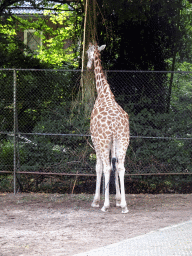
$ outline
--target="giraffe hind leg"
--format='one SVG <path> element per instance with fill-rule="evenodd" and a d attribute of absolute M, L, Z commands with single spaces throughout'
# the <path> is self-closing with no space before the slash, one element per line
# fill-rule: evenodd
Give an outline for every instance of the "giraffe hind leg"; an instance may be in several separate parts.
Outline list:
<path fill-rule="evenodd" d="M 116 142 L 116 148 L 118 161 L 117 164 L 117 173 L 119 177 L 120 191 L 117 198 L 117 203 L 116 205 L 121 207 L 122 211 L 122 213 L 127 213 L 128 211 L 125 194 L 125 185 L 124 181 L 125 169 L 124 163 L 127 149 L 129 143 L 129 139 L 125 138 L 126 139 L 122 139 L 120 136 L 115 142 Z M 117 133 L 120 134 L 120 133 L 121 132 Z"/>
<path fill-rule="evenodd" d="M 101 161 L 97 161 L 96 168 L 96 176 L 97 174 L 96 183 L 96 189 L 94 199 L 91 205 L 93 207 L 99 207 L 100 199 L 100 188 L 101 184 L 102 170 L 102 164 L 98 162 L 100 162 Z"/>
<path fill-rule="evenodd" d="M 127 202 L 126 204 L 125 193 L 124 178 L 125 170 L 124 165 L 123 163 L 119 165 L 118 168 L 120 181 L 121 189 L 121 203 L 120 205 L 122 209 L 122 213 L 128 213 Z"/>

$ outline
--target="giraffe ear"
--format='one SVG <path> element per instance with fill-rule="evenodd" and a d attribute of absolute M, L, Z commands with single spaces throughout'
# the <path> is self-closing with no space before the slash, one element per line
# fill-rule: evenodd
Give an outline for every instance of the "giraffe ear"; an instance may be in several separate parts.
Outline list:
<path fill-rule="evenodd" d="M 105 49 L 106 45 L 103 45 L 97 48 L 99 49 L 97 50 L 101 51 Z"/>

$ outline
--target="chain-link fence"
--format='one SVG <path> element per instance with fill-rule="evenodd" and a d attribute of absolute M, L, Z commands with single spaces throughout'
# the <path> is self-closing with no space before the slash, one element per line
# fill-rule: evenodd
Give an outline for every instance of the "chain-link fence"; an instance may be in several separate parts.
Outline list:
<path fill-rule="evenodd" d="M 0 136 L 0 172 L 46 174 L 71 175 L 95 175 L 95 164 L 96 156 L 92 144 L 89 131 L 90 118 L 84 114 L 83 105 L 89 103 L 80 100 L 81 88 L 81 70 L 34 70 L 0 69 L 0 125 L 1 129 Z M 131 139 L 125 162 L 126 174 L 133 175 L 139 175 L 192 174 L 192 149 L 191 145 L 192 139 L 192 73 L 180 72 L 159 72 L 107 71 L 106 76 L 117 101 L 130 116 L 130 123 Z M 90 103 L 90 110 L 94 107 Z"/>

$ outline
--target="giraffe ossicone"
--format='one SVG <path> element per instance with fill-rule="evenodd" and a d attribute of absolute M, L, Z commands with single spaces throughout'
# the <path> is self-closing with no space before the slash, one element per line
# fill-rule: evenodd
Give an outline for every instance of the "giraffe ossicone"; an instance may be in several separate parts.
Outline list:
<path fill-rule="evenodd" d="M 112 92 L 105 76 L 101 65 L 100 52 L 104 49 L 106 45 L 99 46 L 96 44 L 89 44 L 89 47 L 87 51 L 88 57 L 87 69 L 90 69 L 94 63 L 94 69 L 96 84 L 97 96 L 91 116 L 90 128 L 92 141 L 96 152 L 96 172 L 97 176 L 96 183 L 96 189 L 94 199 L 92 203 L 92 207 L 99 207 L 100 197 L 101 178 L 103 172 L 105 177 L 105 199 L 104 204 L 101 210 L 105 212 L 107 211 L 110 205 L 109 198 L 109 187 L 110 175 L 112 167 L 112 163 L 111 159 L 113 159 L 113 165 L 116 165 L 115 177 L 116 193 L 116 206 L 122 207 L 122 213 L 127 213 L 128 211 L 125 195 L 124 175 L 125 171 L 124 163 L 127 149 L 129 144 L 130 137 L 129 126 L 129 119 L 128 115 L 115 100 L 115 98 Z"/>

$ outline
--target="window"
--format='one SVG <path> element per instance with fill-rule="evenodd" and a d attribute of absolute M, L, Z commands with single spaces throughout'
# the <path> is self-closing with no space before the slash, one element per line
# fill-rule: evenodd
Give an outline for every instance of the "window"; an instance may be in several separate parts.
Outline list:
<path fill-rule="evenodd" d="M 24 42 L 34 53 L 38 54 L 39 50 L 40 48 L 41 50 L 42 44 L 42 32 L 40 32 L 40 36 L 35 35 L 36 30 L 25 30 L 24 33 Z"/>

